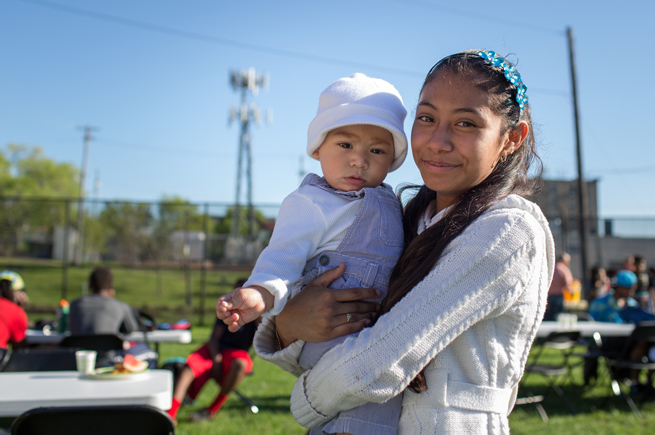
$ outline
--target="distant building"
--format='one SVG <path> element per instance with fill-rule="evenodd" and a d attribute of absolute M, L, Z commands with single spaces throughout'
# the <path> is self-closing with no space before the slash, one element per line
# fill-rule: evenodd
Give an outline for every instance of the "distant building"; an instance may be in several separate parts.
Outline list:
<path fill-rule="evenodd" d="M 541 182 L 541 189 L 539 193 L 529 198 L 538 204 L 546 217 L 550 220 L 561 219 L 560 223 L 565 231 L 578 231 L 579 218 L 580 214 L 578 198 L 578 184 L 577 180 L 549 180 L 543 179 Z M 586 181 L 586 200 L 587 224 L 591 233 L 594 234 L 597 232 L 598 209 L 597 200 L 597 188 L 598 180 Z"/>
<path fill-rule="evenodd" d="M 647 259 L 649 265 L 655 264 L 655 221 L 651 218 L 646 219 L 616 218 L 603 217 L 601 220 L 598 215 L 598 180 L 586 181 L 586 224 L 588 233 L 587 261 L 590 268 L 596 265 L 615 269 L 620 268 L 626 257 L 633 255 L 640 255 Z M 581 251 L 579 225 L 578 180 L 547 180 L 543 179 L 539 193 L 528 198 L 538 204 L 549 222 L 558 254 L 565 251 L 572 256 L 571 270 L 576 278 L 582 278 Z"/>

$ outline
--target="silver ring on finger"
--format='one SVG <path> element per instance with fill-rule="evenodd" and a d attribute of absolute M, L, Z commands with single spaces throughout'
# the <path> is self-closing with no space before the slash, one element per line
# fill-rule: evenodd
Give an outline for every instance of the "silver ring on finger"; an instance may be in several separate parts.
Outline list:
<path fill-rule="evenodd" d="M 351 314 L 347 313 L 346 316 L 346 323 L 350 323 L 352 316 Z"/>

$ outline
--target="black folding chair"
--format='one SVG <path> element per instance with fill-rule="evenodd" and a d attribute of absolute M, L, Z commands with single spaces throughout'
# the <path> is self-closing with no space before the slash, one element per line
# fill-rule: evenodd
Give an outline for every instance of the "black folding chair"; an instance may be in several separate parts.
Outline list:
<path fill-rule="evenodd" d="M 548 422 L 549 418 L 542 404 L 544 397 L 543 395 L 535 395 L 531 392 L 527 392 L 527 396 L 517 397 L 515 404 L 516 406 L 533 404 L 536 408 L 540 416 L 544 422 Z"/>
<path fill-rule="evenodd" d="M 86 350 L 104 351 L 117 350 L 122 350 L 124 345 L 124 338 L 116 334 L 81 334 L 79 335 L 71 335 L 64 337 L 60 343 L 60 347 L 75 347 Z"/>
<path fill-rule="evenodd" d="M 49 435 L 56 434 L 79 435 L 112 435 L 116 434 L 127 435 L 172 435 L 176 432 L 174 425 L 167 413 L 148 405 L 123 405 L 119 406 L 59 407 L 46 407 L 29 410 L 16 418 L 11 427 L 11 435 Z"/>
<path fill-rule="evenodd" d="M 640 360 L 633 360 L 630 355 L 635 346 L 645 343 L 649 345 L 655 345 L 655 322 L 643 322 L 637 325 L 629 337 L 625 339 L 625 344 L 622 351 L 616 356 L 607 357 L 606 361 L 611 377 L 611 394 L 606 397 L 605 403 L 612 397 L 622 397 L 636 416 L 640 416 L 639 410 L 632 397 L 632 392 L 627 394 L 623 392 L 622 385 L 629 389 L 631 383 L 630 372 L 634 370 L 655 370 L 655 362 L 649 360 L 647 355 L 643 356 Z M 647 391 L 642 394 L 640 404 L 648 398 L 649 392 Z M 652 385 L 649 385 L 651 396 L 653 392 Z"/>
<path fill-rule="evenodd" d="M 116 334 L 82 334 L 78 335 L 70 335 L 63 338 L 59 346 L 63 348 L 73 348 L 79 350 L 92 350 L 97 352 L 96 363 L 96 367 L 103 367 L 112 366 L 114 357 L 123 351 L 124 347 L 124 338 Z"/>
<path fill-rule="evenodd" d="M 577 314 L 576 312 L 577 321 L 580 322 L 595 322 L 595 319 L 587 312 L 578 312 Z"/>
<path fill-rule="evenodd" d="M 560 331 L 551 333 L 542 341 L 538 343 L 535 349 L 536 351 L 531 357 L 525 368 L 525 373 L 520 386 L 524 384 L 527 377 L 531 374 L 540 374 L 550 388 L 542 397 L 533 395 L 529 392 L 528 397 L 521 397 L 516 401 L 526 399 L 528 403 L 534 403 L 539 405 L 538 410 L 544 421 L 548 421 L 544 410 L 540 403 L 547 395 L 550 390 L 554 391 L 565 404 L 571 413 L 575 415 L 576 411 L 572 403 L 566 396 L 560 385 L 560 378 L 570 374 L 572 366 L 569 360 L 578 342 L 580 335 L 580 331 Z M 559 350 L 558 362 L 554 363 L 541 363 L 540 360 L 545 349 L 547 348 Z"/>
<path fill-rule="evenodd" d="M 0 371 L 2 371 L 10 356 L 9 351 L 7 348 L 0 348 Z"/>
<path fill-rule="evenodd" d="M 595 384 L 598 384 L 600 376 L 598 370 L 599 364 L 599 360 L 604 360 L 607 356 L 605 351 L 603 349 L 603 340 L 599 332 L 594 332 L 591 337 L 587 340 L 587 349 L 583 352 L 575 352 L 570 356 L 581 359 L 577 366 L 583 365 L 583 386 L 587 386 L 591 385 L 593 380 Z"/>
<path fill-rule="evenodd" d="M 132 308 L 133 311 L 137 319 L 139 326 L 138 331 L 142 333 L 144 338 L 144 342 L 149 348 L 151 345 L 148 335 L 148 331 L 153 331 L 156 327 L 156 322 L 153 316 L 147 313 L 142 310 L 136 308 Z M 155 345 L 154 349 L 159 355 L 159 343 L 154 343 Z"/>
<path fill-rule="evenodd" d="M 7 372 L 46 371 L 57 371 L 76 370 L 76 362 L 75 353 L 76 349 L 72 348 L 20 348 L 12 352 L 2 371 Z"/>

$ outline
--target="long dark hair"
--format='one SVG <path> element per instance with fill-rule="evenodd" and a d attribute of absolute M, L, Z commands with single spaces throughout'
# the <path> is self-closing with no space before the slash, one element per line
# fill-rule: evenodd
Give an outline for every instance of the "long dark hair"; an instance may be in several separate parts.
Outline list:
<path fill-rule="evenodd" d="M 13 292 L 12 287 L 12 281 L 4 279 L 0 280 L 0 297 L 3 297 L 8 300 L 14 302 Z"/>
<path fill-rule="evenodd" d="M 478 55 L 476 50 L 451 55 L 438 62 L 429 72 L 423 84 L 422 90 L 442 73 L 450 73 L 470 79 L 473 85 L 489 93 L 492 112 L 503 118 L 501 136 L 515 128 L 519 121 L 526 121 L 530 131 L 522 145 L 503 162 L 499 162 L 489 176 L 478 185 L 463 193 L 442 219 L 417 236 L 419 219 L 438 194 L 426 186 L 405 186 L 399 191 L 399 196 L 409 189 L 418 191 L 404 208 L 404 249 L 392 273 L 387 294 L 382 303 L 381 314 L 386 313 L 430 273 L 450 242 L 463 232 L 465 228 L 498 201 L 510 194 L 528 195 L 536 189 L 535 182 L 528 178 L 528 170 L 535 161 L 538 166 L 538 176 L 541 172 L 541 162 L 536 154 L 529 105 L 521 111 L 516 100 L 517 88 L 506 79 L 501 68 L 487 63 Z M 409 386 L 415 393 L 428 389 L 422 370 L 412 381 Z"/>

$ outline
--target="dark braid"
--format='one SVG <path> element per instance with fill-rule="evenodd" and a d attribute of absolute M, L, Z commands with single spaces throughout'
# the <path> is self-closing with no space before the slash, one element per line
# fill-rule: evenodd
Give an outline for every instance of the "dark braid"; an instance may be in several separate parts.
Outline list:
<path fill-rule="evenodd" d="M 417 233 L 419 220 L 437 194 L 426 186 L 404 186 L 399 193 L 399 197 L 408 189 L 419 190 L 406 205 L 404 211 L 404 232 L 405 240 L 403 252 L 391 275 L 388 293 L 382 302 L 381 314 L 388 312 L 434 269 L 445 248 L 476 219 L 498 201 L 512 193 L 526 195 L 533 192 L 535 183 L 528 179 L 527 172 L 533 161 L 537 160 L 540 171 L 541 165 L 536 153 L 529 110 L 528 106 L 521 112 L 515 100 L 517 88 L 506 80 L 501 69 L 487 64 L 474 52 L 459 53 L 443 59 L 432 68 L 425 80 L 423 88 L 441 73 L 448 72 L 469 78 L 473 84 L 490 93 L 493 112 L 504 119 L 502 135 L 514 128 L 521 119 L 528 123 L 529 134 L 521 146 L 503 162 L 499 162 L 489 176 L 482 182 L 461 195 L 444 217 L 419 235 Z M 428 389 L 423 370 L 410 383 L 409 388 L 417 393 Z"/>

